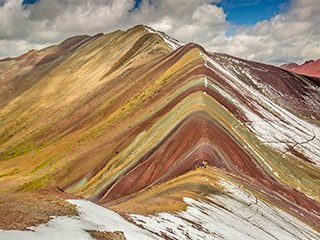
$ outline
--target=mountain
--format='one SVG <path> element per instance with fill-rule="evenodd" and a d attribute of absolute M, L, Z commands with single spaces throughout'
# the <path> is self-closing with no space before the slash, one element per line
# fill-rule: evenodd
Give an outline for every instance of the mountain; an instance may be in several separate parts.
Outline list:
<path fill-rule="evenodd" d="M 284 64 L 279 67 L 290 70 L 294 68 L 298 67 L 300 66 L 296 63 L 287 63 L 289 64 Z"/>
<path fill-rule="evenodd" d="M 314 77 L 320 78 L 320 59 L 319 59 L 315 61 L 311 60 L 306 62 L 300 65 L 293 63 L 285 64 L 281 66 L 283 68 L 289 70 L 298 74 Z"/>
<path fill-rule="evenodd" d="M 320 106 L 319 81 L 311 77 L 295 74 L 278 67 L 250 61 L 219 53 L 211 53 L 195 43 L 184 44 L 162 33 L 145 26 L 137 26 L 129 30 L 91 36 L 78 36 L 42 50 L 33 50 L 19 57 L 0 61 L 0 195 L 1 214 L 0 229 L 20 229 L 46 222 L 50 216 L 59 216 L 44 227 L 40 226 L 29 233 L 21 232 L 0 231 L 0 237 L 23 239 L 40 234 L 69 234 L 67 230 L 89 237 L 121 230 L 128 239 L 320 239 Z M 41 235 L 42 239 L 53 235 Z"/>

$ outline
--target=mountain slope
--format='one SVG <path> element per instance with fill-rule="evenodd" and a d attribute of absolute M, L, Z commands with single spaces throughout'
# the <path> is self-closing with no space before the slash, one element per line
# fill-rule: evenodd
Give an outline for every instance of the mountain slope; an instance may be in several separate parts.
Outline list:
<path fill-rule="evenodd" d="M 294 72 L 298 74 L 314 77 L 320 78 L 320 59 L 319 59 L 315 61 L 312 60 L 308 61 L 300 65 L 294 63 L 286 64 L 282 65 L 281 67 L 285 69 L 287 69 Z"/>
<path fill-rule="evenodd" d="M 81 36 L 69 39 L 58 45 L 39 51 L 34 51 L 15 59 L 7 59 L 0 62 L 0 77 L 2 86 L 0 114 L 0 188 L 2 192 L 27 192 L 54 186 L 112 209 L 157 235 L 171 239 L 189 239 L 201 239 L 205 236 L 215 236 L 219 239 L 231 239 L 236 235 L 228 235 L 231 228 L 245 240 L 259 236 L 277 238 L 311 239 L 319 237 L 320 221 L 320 129 L 320 104 L 319 84 L 308 77 L 297 75 L 273 66 L 247 61 L 223 54 L 210 53 L 196 44 L 182 44 L 164 34 L 143 26 L 138 26 L 125 32 L 119 31 L 105 35 L 100 34 L 93 37 Z M 210 222 L 220 222 L 224 219 L 228 219 L 220 229 L 210 226 Z M 241 228 L 235 228 L 234 222 L 241 222 Z M 294 228 L 284 217 L 294 221 Z M 189 228 L 185 221 L 193 223 Z"/>

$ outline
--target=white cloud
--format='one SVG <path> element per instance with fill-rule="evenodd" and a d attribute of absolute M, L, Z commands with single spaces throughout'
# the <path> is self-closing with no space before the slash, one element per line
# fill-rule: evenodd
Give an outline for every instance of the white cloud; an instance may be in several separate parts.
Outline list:
<path fill-rule="evenodd" d="M 36 4 L 23 7 L 20 0 L 6 0 L 4 5 L 0 9 L 0 40 L 12 41 L 13 40 L 23 40 L 28 42 L 32 45 L 36 44 L 52 44 L 61 41 L 67 37 L 78 34 L 94 34 L 98 32 L 108 32 L 122 26 L 127 20 L 128 12 L 133 6 L 133 0 L 76 0 L 41 0 Z M 2 49 L 0 54 L 4 55 Z"/>
<path fill-rule="evenodd" d="M 18 54 L 26 53 L 27 52 L 31 49 L 40 49 L 44 48 L 48 46 L 48 44 L 39 44 L 30 42 L 23 40 L 0 40 L 0 57 L 15 56 Z"/>
<path fill-rule="evenodd" d="M 146 24 L 164 32 L 184 42 L 196 42 L 213 51 L 222 52 L 253 60 L 277 64 L 289 61 L 302 61 L 306 59 L 315 59 L 320 57 L 320 6 L 318 0 L 294 0 L 290 9 L 285 13 L 280 14 L 268 21 L 260 22 L 251 27 L 235 26 L 227 22 L 225 13 L 222 8 L 212 5 L 209 0 L 145 0 L 141 3 L 140 8 L 130 12 L 134 5 L 134 0 L 40 0 L 36 5 L 30 5 L 26 8 L 21 5 L 21 1 L 15 0 L 0 0 L 0 57 L 15 56 L 24 52 L 28 49 L 41 47 L 62 41 L 68 37 L 79 34 L 94 34 L 100 32 L 109 32 L 119 28 L 124 29 L 137 24 Z M 234 36 L 227 36 L 227 31 L 231 28 L 236 30 Z"/>
<path fill-rule="evenodd" d="M 164 0 L 158 3 L 156 8 L 147 4 L 145 4 L 140 12 L 135 13 L 145 16 L 149 13 L 156 14 L 158 18 L 152 18 L 144 23 L 149 23 L 150 26 L 158 30 L 166 32 L 167 34 L 185 42 L 196 42 L 208 46 L 208 43 L 214 39 L 220 37 L 224 38 L 226 29 L 227 29 L 228 25 L 225 19 L 226 16 L 222 9 L 210 4 L 210 2 L 201 0 L 188 1 L 185 3 L 177 1 Z M 185 5 L 182 7 L 178 6 Z"/>

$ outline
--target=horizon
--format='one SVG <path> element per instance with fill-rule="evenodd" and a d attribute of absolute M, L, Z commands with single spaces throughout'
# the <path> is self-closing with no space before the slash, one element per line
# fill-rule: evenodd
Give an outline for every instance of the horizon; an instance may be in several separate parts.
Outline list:
<path fill-rule="evenodd" d="M 29 49 L 21 54 L 17 56 L 9 56 L 2 58 L 0 58 L 0 62 L 2 60 L 19 58 L 20 57 L 33 51 L 41 52 L 42 51 L 53 46 L 56 46 L 62 43 L 67 40 L 77 36 L 82 36 L 80 35 L 75 35 L 68 37 L 59 42 L 53 44 L 48 46 L 43 47 L 45 48 L 35 49 Z M 260 62 L 264 64 L 277 66 L 280 67 L 283 65 L 292 64 L 297 64 L 298 66 L 302 66 L 307 63 L 319 61 L 320 59 L 320 58 L 316 59 L 306 59 L 303 61 L 299 63 L 300 62 L 285 62 L 281 64 L 277 65 L 271 64 L 273 63 L 268 63 Z M 121 31 L 127 31 L 138 26 L 142 26 L 146 27 L 151 28 L 151 27 L 147 25 L 142 24 L 138 24 L 136 25 L 131 27 L 127 29 L 117 29 L 113 31 L 105 33 L 103 33 L 101 34 L 107 34 L 115 32 L 120 30 Z M 228 55 L 245 60 L 247 60 L 247 59 L 236 56 L 231 55 L 227 53 L 219 52 L 214 52 L 216 53 L 220 53 Z M 92 36 L 100 34 L 102 33 L 96 33 L 97 34 L 90 34 L 92 35 L 86 34 L 81 34 L 83 35 Z M 260 61 L 250 60 L 248 60 L 254 62 L 258 62 Z M 161 31 L 152 28 L 152 29 L 157 31 L 159 32 Z M 193 42 L 189 42 L 187 43 L 184 44 L 193 43 L 195 42 Z"/>
<path fill-rule="evenodd" d="M 3 18 L 0 25 L 0 59 L 19 56 L 33 49 L 39 50 L 57 44 L 70 37 L 77 35 L 93 35 L 100 32 L 107 33 L 112 32 L 118 29 L 125 30 L 140 24 L 149 26 L 183 42 L 193 42 L 199 44 L 209 51 L 219 52 L 245 59 L 279 66 L 286 63 L 296 63 L 301 64 L 309 60 L 318 60 L 320 55 L 320 33 L 317 28 L 320 23 L 320 7 L 316 0 L 269 0 L 265 1 L 257 0 L 253 1 L 241 0 L 217 0 L 213 1 L 195 0 L 187 2 L 181 1 L 158 0 L 152 1 L 141 0 L 103 1 L 65 1 L 25 0 L 21 1 L 7 0 L 0 0 L 0 14 Z"/>

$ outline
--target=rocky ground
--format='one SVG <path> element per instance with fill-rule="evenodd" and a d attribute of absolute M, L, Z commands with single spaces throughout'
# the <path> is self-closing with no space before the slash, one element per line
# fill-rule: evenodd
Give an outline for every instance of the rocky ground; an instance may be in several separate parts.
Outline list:
<path fill-rule="evenodd" d="M 40 224 L 48 222 L 52 216 L 65 216 L 69 215 L 72 216 L 77 215 L 77 211 L 75 206 L 63 200 L 66 198 L 75 198 L 56 189 L 45 189 L 30 193 L 10 193 L 0 196 L 0 217 L 0 229 L 7 230 L 24 230 L 32 226 L 36 226 Z"/>
<path fill-rule="evenodd" d="M 123 232 L 118 231 L 112 232 L 94 231 L 89 231 L 89 232 L 94 239 L 101 240 L 126 240 L 126 239 Z"/>

